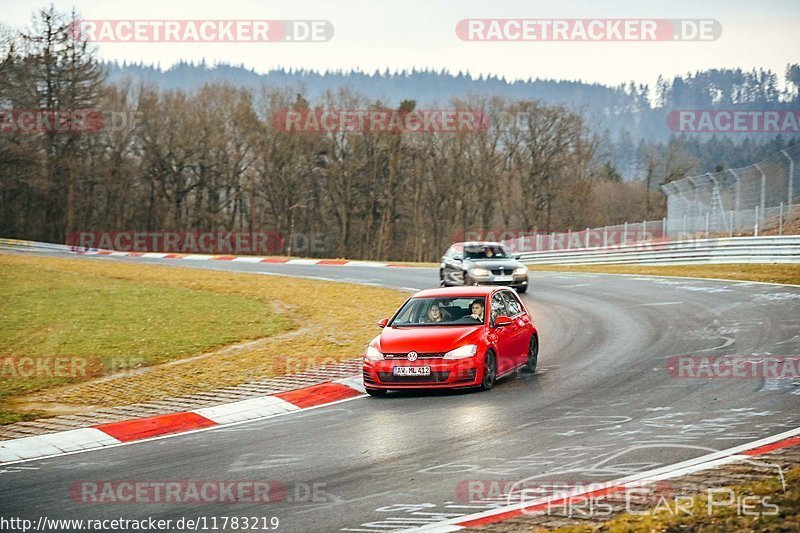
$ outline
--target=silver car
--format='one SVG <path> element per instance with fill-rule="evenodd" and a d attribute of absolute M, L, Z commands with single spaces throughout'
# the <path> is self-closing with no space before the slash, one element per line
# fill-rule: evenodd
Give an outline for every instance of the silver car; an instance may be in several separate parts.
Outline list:
<path fill-rule="evenodd" d="M 442 258 L 440 268 L 440 286 L 475 285 L 496 285 L 511 286 L 519 293 L 525 293 L 528 286 L 528 269 L 505 250 L 501 244 L 496 242 L 463 242 L 452 244 Z"/>

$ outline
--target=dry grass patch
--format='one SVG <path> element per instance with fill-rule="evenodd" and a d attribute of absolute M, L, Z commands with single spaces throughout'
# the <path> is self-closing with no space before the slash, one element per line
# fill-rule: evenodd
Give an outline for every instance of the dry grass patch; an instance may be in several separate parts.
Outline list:
<path fill-rule="evenodd" d="M 83 259 L 64 259 L 0 255 L 0 269 L 34 272 L 40 283 L 26 289 L 25 298 L 41 308 L 30 313 L 30 317 L 41 317 L 45 306 L 41 304 L 56 291 L 58 299 L 71 297 L 58 291 L 65 276 L 85 285 L 81 290 L 90 291 L 112 286 L 118 304 L 75 301 L 63 305 L 70 312 L 57 314 L 58 328 L 67 335 L 89 338 L 83 349 L 92 353 L 81 353 L 79 345 L 72 348 L 70 355 L 103 356 L 103 340 L 108 341 L 108 330 L 136 331 L 135 344 L 153 345 L 163 341 L 184 349 L 156 351 L 145 364 L 161 363 L 141 371 L 65 385 L 51 384 L 31 394 L 6 398 L 5 407 L 19 412 L 30 406 L 51 406 L 54 413 L 76 406 L 115 406 L 210 390 L 360 356 L 367 342 L 378 333 L 375 323 L 378 318 L 392 314 L 408 295 L 394 290 L 294 278 Z M 204 298 L 219 299 L 242 306 L 251 314 L 269 318 L 247 334 L 228 335 L 222 342 L 197 343 L 197 337 L 230 319 L 226 314 L 208 306 Z M 106 319 L 116 305 L 126 308 L 158 309 L 156 313 L 134 313 L 126 318 L 130 322 L 123 329 L 112 319 L 103 327 L 91 327 L 96 323 L 86 317 Z M 163 313 L 171 314 L 179 323 L 190 322 L 194 327 L 150 328 L 151 321 L 163 320 Z M 175 294 L 187 294 L 198 299 L 194 306 L 191 297 L 181 306 L 161 305 L 174 301 Z M 36 325 L 37 331 L 51 329 L 56 316 Z M 0 311 L 0 315 L 13 316 L 17 311 L 6 304 Z M 1 344 L 8 351 L 8 333 L 0 330 Z M 0 288 L 5 292 L 13 281 L 0 277 Z M 240 347 L 219 348 L 243 341 Z"/>

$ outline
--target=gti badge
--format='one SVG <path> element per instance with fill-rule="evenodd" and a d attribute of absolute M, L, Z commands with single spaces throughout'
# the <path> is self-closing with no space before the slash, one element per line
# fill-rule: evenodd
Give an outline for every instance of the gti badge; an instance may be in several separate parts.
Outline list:
<path fill-rule="evenodd" d="M 417 352 L 413 351 L 412 351 L 408 353 L 407 358 L 408 360 L 413 362 L 414 361 L 416 360 L 418 356 Z"/>

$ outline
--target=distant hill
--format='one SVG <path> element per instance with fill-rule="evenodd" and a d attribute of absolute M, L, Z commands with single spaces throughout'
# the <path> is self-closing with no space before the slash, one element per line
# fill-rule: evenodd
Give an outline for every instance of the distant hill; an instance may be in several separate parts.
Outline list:
<path fill-rule="evenodd" d="M 788 65 L 783 76 L 785 89 L 779 89 L 780 76 L 774 72 L 761 70 L 747 72 L 740 69 L 712 69 L 668 80 L 659 78 L 655 88 L 631 83 L 614 86 L 566 80 L 534 79 L 511 81 L 495 76 L 475 78 L 460 72 L 421 70 L 372 72 L 349 71 L 318 72 L 306 70 L 279 69 L 260 74 L 246 67 L 223 64 L 212 66 L 182 62 L 166 70 L 151 65 L 106 63 L 105 67 L 112 82 L 128 78 L 157 85 L 163 89 L 192 91 L 206 83 L 225 82 L 239 86 L 255 88 L 264 84 L 276 87 L 292 87 L 313 102 L 326 91 L 346 87 L 388 105 L 398 105 L 403 99 L 415 99 L 420 107 L 446 105 L 452 97 L 464 98 L 470 95 L 496 95 L 516 99 L 536 99 L 582 111 L 604 139 L 619 170 L 627 177 L 636 172 L 635 163 L 630 163 L 632 148 L 642 142 L 665 142 L 675 135 L 666 124 L 669 112 L 676 109 L 725 109 L 736 108 L 760 110 L 797 108 L 800 103 L 800 65 Z M 735 145 L 743 142 L 748 136 L 739 133 L 727 135 Z M 761 142 L 769 140 L 775 135 L 750 135 Z"/>
<path fill-rule="evenodd" d="M 470 94 L 483 94 L 500 95 L 515 99 L 532 98 L 554 103 L 576 105 L 590 104 L 608 108 L 622 108 L 634 104 L 635 97 L 629 94 L 623 86 L 611 87 L 577 81 L 533 80 L 510 82 L 496 76 L 473 78 L 462 73 L 454 74 L 443 71 L 418 70 L 394 72 L 388 70 L 371 74 L 358 71 L 322 73 L 304 70 L 272 70 L 262 75 L 241 66 L 221 65 L 210 67 L 203 64 L 180 63 L 164 71 L 152 66 L 137 64 L 106 63 L 111 81 L 122 79 L 127 76 L 151 82 L 168 89 L 195 89 L 204 83 L 224 81 L 237 85 L 254 87 L 264 84 L 275 86 L 304 86 L 312 100 L 328 89 L 348 87 L 390 104 L 398 104 L 402 99 L 413 98 L 422 105 L 444 104 L 452 97 L 464 97 Z"/>

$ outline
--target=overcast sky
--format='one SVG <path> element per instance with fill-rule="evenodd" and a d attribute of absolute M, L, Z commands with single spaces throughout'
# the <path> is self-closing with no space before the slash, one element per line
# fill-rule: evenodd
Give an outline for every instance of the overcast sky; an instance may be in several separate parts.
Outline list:
<path fill-rule="evenodd" d="M 551 0 L 401 0 L 392 2 L 375 0 L 212 0 L 78 0 L 53 3 L 60 11 L 75 7 L 84 19 L 323 19 L 333 22 L 335 37 L 328 43 L 191 43 L 99 44 L 100 57 L 111 60 L 143 61 L 167 67 L 179 60 L 240 63 L 261 72 L 278 67 L 308 68 L 317 70 L 358 68 L 368 71 L 417 67 L 500 75 L 512 79 L 534 77 L 566 79 L 615 84 L 632 80 L 653 85 L 659 74 L 669 76 L 715 67 L 770 68 L 782 74 L 787 63 L 800 61 L 800 0 L 695 0 L 649 1 Z M 455 24 L 463 18 L 623 18 L 717 19 L 722 25 L 722 38 L 712 42 L 597 43 L 563 42 L 463 42 L 456 37 Z M 49 3 L 27 0 L 0 0 L 0 22 L 11 27 L 28 26 L 33 11 Z"/>

